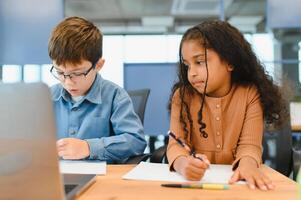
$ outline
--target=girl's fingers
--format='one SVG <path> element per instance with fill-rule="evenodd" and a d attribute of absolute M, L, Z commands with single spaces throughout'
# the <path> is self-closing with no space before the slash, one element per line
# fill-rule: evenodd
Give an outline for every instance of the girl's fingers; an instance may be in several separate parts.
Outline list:
<path fill-rule="evenodd" d="M 254 178 L 256 183 L 256 184 L 258 188 L 265 191 L 268 190 L 268 189 L 265 183 L 261 177 L 256 177 Z"/>
<path fill-rule="evenodd" d="M 250 189 L 255 189 L 256 187 L 255 186 L 255 182 L 253 177 L 252 176 L 249 176 L 245 177 L 245 179 Z"/>
<path fill-rule="evenodd" d="M 238 181 L 240 177 L 239 171 L 237 169 L 232 176 L 229 181 L 229 184 L 232 184 Z"/>
<path fill-rule="evenodd" d="M 201 158 L 207 165 L 210 165 L 210 162 L 205 154 L 195 154 L 195 157 Z"/>
<path fill-rule="evenodd" d="M 257 177 L 256 182 L 257 186 L 262 190 L 270 190 L 274 189 L 274 185 L 273 185 L 271 180 L 264 175 L 261 175 Z"/>

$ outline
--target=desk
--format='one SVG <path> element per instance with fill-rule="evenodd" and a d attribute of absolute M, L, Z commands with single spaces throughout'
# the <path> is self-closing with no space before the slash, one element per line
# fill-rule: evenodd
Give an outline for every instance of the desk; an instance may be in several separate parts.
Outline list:
<path fill-rule="evenodd" d="M 159 185 L 164 182 L 152 181 L 144 181 L 122 180 L 122 176 L 133 168 L 135 165 L 107 165 L 107 174 L 104 176 L 98 176 L 96 182 L 77 199 L 82 200 L 130 200 L 134 199 L 143 200 L 152 200 L 169 199 L 173 200 L 184 199 L 189 199 L 198 200 L 205 199 L 211 200 L 215 199 L 240 200 L 258 200 L 262 199 L 283 200 L 292 200 L 297 199 L 297 183 L 266 166 L 262 166 L 262 170 L 270 177 L 276 186 L 274 191 L 265 192 L 257 189 L 253 190 L 248 189 L 246 185 L 231 185 L 229 190 L 221 190 L 217 191 L 211 190 L 172 188 L 164 188 Z"/>
<path fill-rule="evenodd" d="M 301 132 L 301 125 L 292 125 L 291 128 L 292 131 L 295 132 Z"/>

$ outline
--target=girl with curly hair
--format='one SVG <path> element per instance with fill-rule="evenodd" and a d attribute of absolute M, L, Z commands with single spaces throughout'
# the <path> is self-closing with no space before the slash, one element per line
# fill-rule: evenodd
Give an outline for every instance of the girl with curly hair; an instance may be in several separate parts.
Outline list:
<path fill-rule="evenodd" d="M 233 183 L 240 180 L 245 180 L 251 189 L 272 190 L 274 186 L 270 179 L 260 170 L 262 159 L 262 141 L 264 124 L 272 124 L 276 127 L 282 125 L 288 116 L 285 100 L 281 94 L 279 87 L 274 84 L 270 76 L 265 72 L 264 68 L 252 50 L 250 45 L 239 31 L 228 23 L 223 21 L 206 21 L 187 30 L 181 40 L 179 53 L 180 59 L 178 77 L 178 82 L 174 85 L 170 101 L 171 120 L 170 129 L 178 139 L 186 143 L 192 151 L 190 151 L 180 146 L 174 138 L 170 138 L 167 153 L 170 169 L 176 171 L 190 180 L 200 180 L 203 176 L 210 163 L 221 164 L 232 164 L 234 173 L 228 183 Z"/>

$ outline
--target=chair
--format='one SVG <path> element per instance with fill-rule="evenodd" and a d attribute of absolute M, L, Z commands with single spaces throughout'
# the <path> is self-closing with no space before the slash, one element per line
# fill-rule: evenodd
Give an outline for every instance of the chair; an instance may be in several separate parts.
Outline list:
<path fill-rule="evenodd" d="M 136 112 L 140 119 L 143 125 L 144 123 L 144 115 L 147 101 L 150 91 L 150 89 L 138 89 L 140 90 L 135 90 L 127 91 L 132 100 L 134 108 L 135 113 Z"/>
<path fill-rule="evenodd" d="M 290 121 L 289 119 L 280 130 L 267 131 L 264 133 L 263 142 L 263 159 L 264 163 L 268 165 L 284 175 L 289 177 L 292 171 L 293 161 L 293 154 L 292 137 Z"/>
<path fill-rule="evenodd" d="M 154 151 L 150 157 L 150 162 L 153 163 L 168 163 L 167 156 L 166 158 L 167 145 L 163 145 L 165 146 L 162 146 Z"/>
<path fill-rule="evenodd" d="M 143 125 L 144 123 L 144 115 L 148 97 L 150 92 L 150 89 L 138 89 L 140 90 L 135 90 L 127 91 L 133 103 L 134 110 L 139 117 Z M 133 156 L 128 159 L 125 163 L 128 164 L 137 164 L 141 162 L 141 161 L 145 161 L 152 155 L 150 154 L 143 154 L 141 155 Z"/>
<path fill-rule="evenodd" d="M 293 179 L 296 180 L 298 172 L 300 168 L 301 164 L 301 151 L 299 150 L 297 150 L 293 148 Z"/>

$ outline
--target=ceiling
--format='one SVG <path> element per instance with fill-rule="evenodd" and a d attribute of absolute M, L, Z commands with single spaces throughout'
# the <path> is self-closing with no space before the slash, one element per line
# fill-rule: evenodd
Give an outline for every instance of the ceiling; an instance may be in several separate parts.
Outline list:
<path fill-rule="evenodd" d="M 65 4 L 65 16 L 81 16 L 90 20 L 99 26 L 104 34 L 172 34 L 183 33 L 189 27 L 199 23 L 206 18 L 225 19 L 244 32 L 261 32 L 265 30 L 265 26 L 266 0 L 64 0 Z"/>

